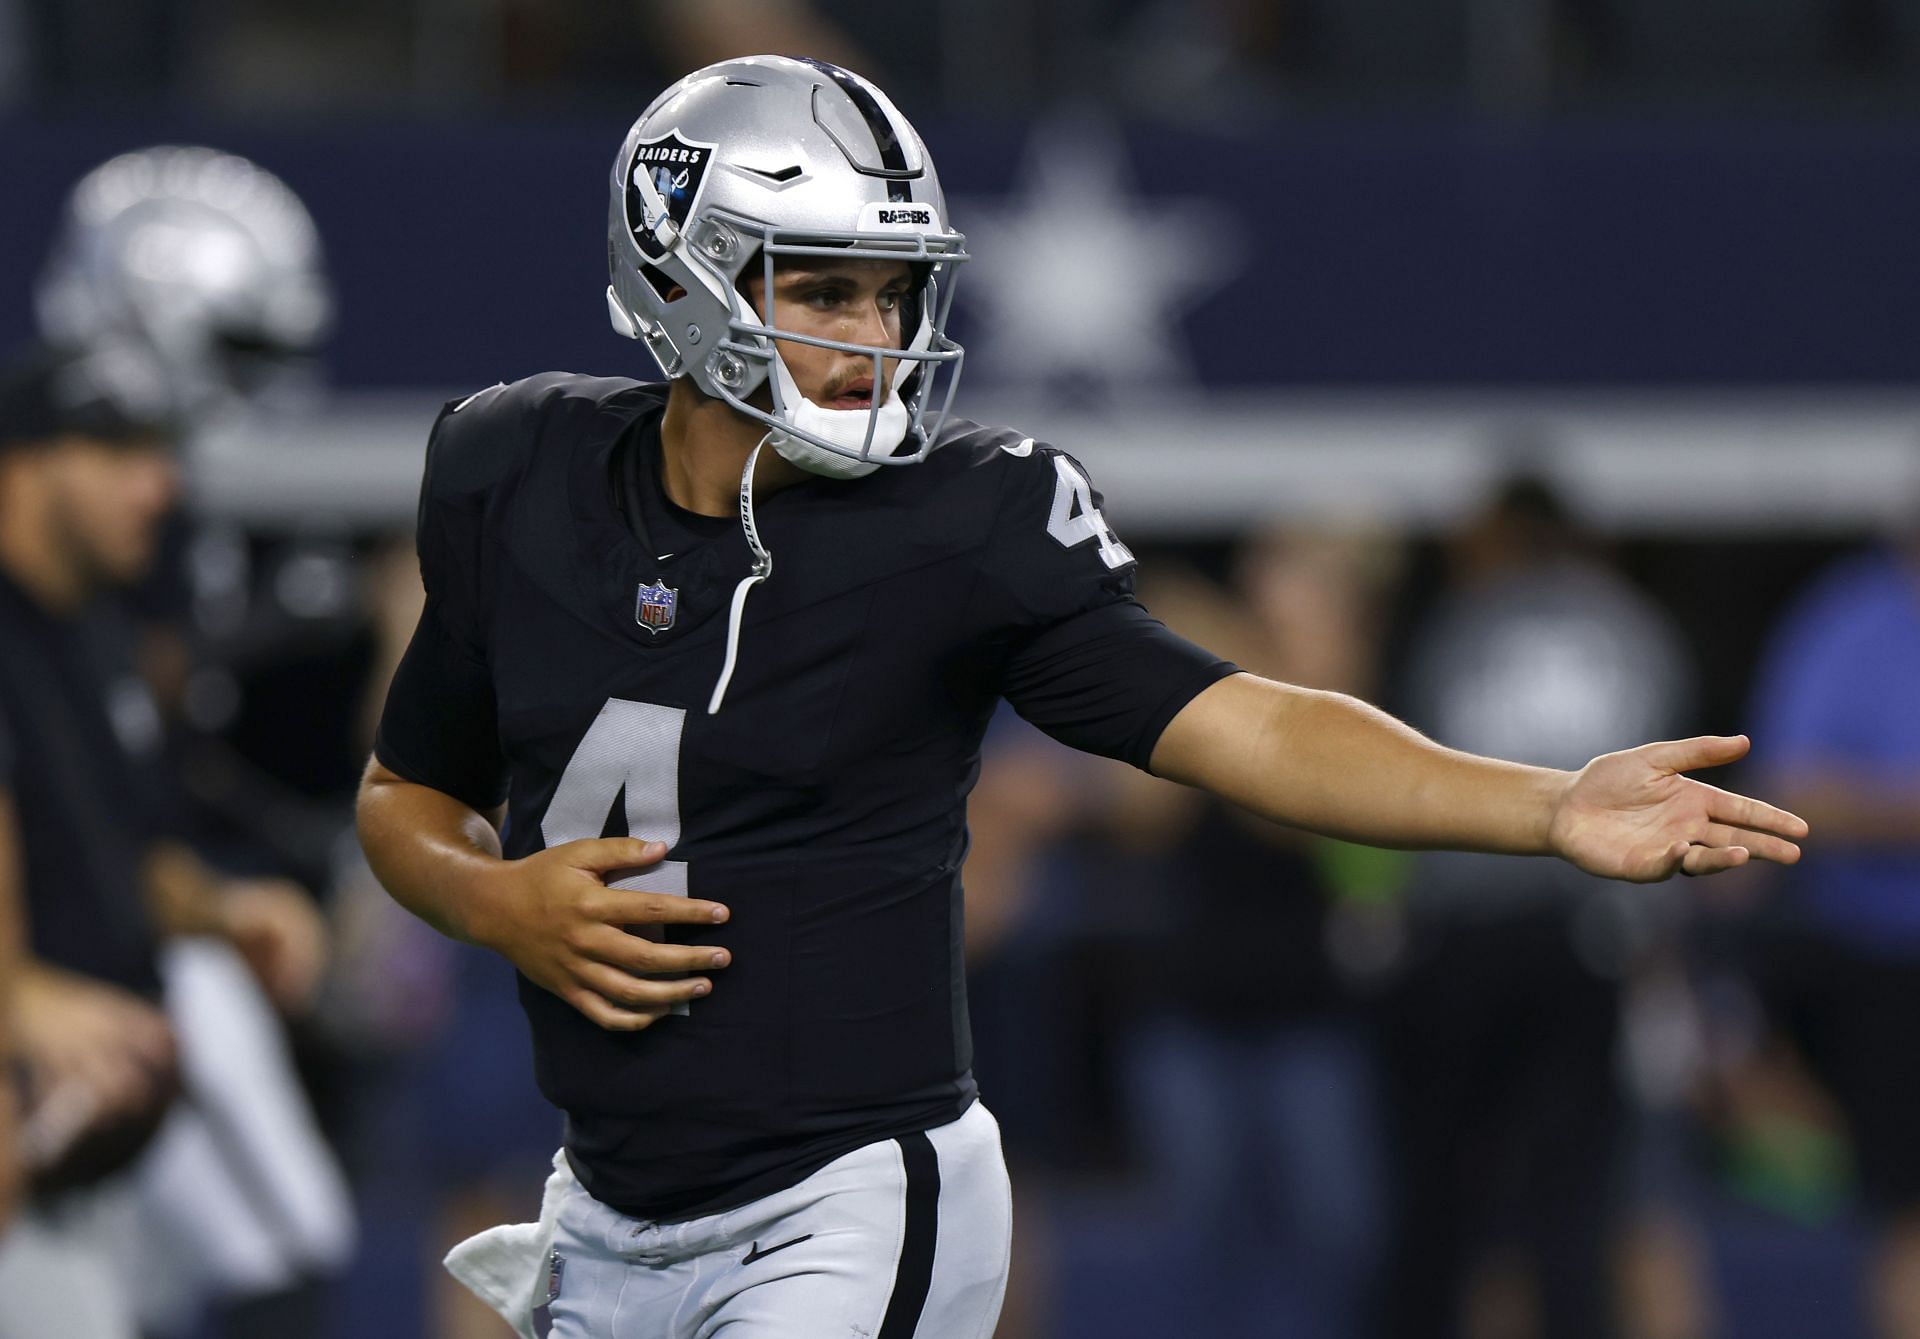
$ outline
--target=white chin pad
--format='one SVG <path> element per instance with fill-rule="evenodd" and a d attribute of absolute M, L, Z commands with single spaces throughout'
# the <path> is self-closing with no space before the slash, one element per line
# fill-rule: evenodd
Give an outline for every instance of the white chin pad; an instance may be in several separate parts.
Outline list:
<path fill-rule="evenodd" d="M 775 352 L 772 372 L 778 380 L 778 415 L 795 428 L 839 448 L 833 451 L 800 437 L 776 430 L 768 440 L 780 456 L 808 472 L 835 478 L 860 478 L 879 468 L 879 458 L 890 456 L 905 438 L 910 414 L 897 391 L 904 369 L 897 367 L 885 401 L 877 409 L 836 410 L 822 407 L 801 395 L 783 359 Z M 872 422 L 872 440 L 866 461 L 859 458 Z"/>

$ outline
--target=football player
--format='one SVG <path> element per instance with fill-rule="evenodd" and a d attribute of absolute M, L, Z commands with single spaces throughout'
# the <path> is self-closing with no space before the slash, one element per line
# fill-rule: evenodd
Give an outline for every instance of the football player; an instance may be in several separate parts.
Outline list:
<path fill-rule="evenodd" d="M 136 1172 L 138 1224 L 119 1263 L 150 1329 L 177 1328 L 205 1302 L 264 1310 L 273 1297 L 278 1333 L 290 1333 L 289 1305 L 304 1312 L 298 1325 L 315 1325 L 312 1281 L 344 1265 L 352 1245 L 351 1197 L 299 1083 L 278 1014 L 300 1015 L 314 999 L 326 957 L 326 926 L 307 891 L 282 878 L 229 881 L 183 844 L 174 843 L 152 866 L 161 896 L 193 903 L 215 889 L 230 907 L 246 906 L 249 923 L 226 943 L 186 932 L 159 945 L 166 1000 L 191 1098 Z M 179 435 L 185 473 L 194 473 L 209 439 L 220 432 L 254 431 L 316 381 L 314 350 L 330 324 L 333 306 L 315 227 L 305 205 L 279 177 L 245 158 L 206 147 L 163 145 L 122 153 L 92 169 L 73 186 L 35 286 L 36 312 L 44 340 L 78 358 L 118 356 L 158 366 L 157 390 Z M 191 519 L 177 511 L 137 591 L 142 663 L 164 715 L 180 705 L 190 670 L 219 664 L 208 609 L 237 610 L 257 627 L 268 620 L 246 606 L 246 588 L 209 587 L 189 574 L 241 565 L 206 562 L 205 531 L 187 540 Z M 242 831 L 259 825 L 260 787 L 235 817 Z M 195 766 L 199 773 L 238 770 L 223 747 L 216 767 Z M 204 764 L 215 745 L 196 736 L 194 763 Z"/>
<path fill-rule="evenodd" d="M 832 1335 L 974 1339 L 993 1329 L 1010 1247 L 1007 1185 L 993 1121 L 975 1097 L 960 960 L 965 807 L 987 721 L 1000 697 L 1062 741 L 1201 787 L 1273 819 L 1367 843 L 1558 855 L 1600 875 L 1644 881 L 1798 857 L 1799 818 L 1682 775 L 1744 754 L 1743 737 L 1649 744 L 1565 774 L 1445 751 L 1358 700 L 1254 678 L 1170 633 L 1132 599 L 1134 562 L 1076 460 L 1019 432 L 968 423 L 947 413 L 962 353 L 944 329 L 963 250 L 922 140 L 880 89 L 846 70 L 807 60 L 756 56 L 700 69 L 659 96 L 632 127 L 612 167 L 609 231 L 612 324 L 649 345 L 667 383 L 548 374 L 481 392 L 443 410 L 429 444 L 417 534 L 428 604 L 394 683 L 360 798 L 360 833 L 374 868 L 398 900 L 447 933 L 498 950 L 519 969 L 541 1087 L 568 1120 L 538 1228 L 496 1229 L 456 1249 L 448 1263 L 526 1336 Z"/>

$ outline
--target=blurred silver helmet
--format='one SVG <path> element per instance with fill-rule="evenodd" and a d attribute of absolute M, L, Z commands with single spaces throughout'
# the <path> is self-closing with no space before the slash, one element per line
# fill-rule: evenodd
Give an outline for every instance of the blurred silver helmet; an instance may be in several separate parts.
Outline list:
<path fill-rule="evenodd" d="M 769 427 L 769 442 L 784 457 L 816 473 L 855 478 L 885 464 L 917 463 L 929 453 L 957 385 L 963 350 L 945 334 L 956 265 L 966 259 L 963 236 L 948 227 L 938 179 L 920 136 L 880 90 L 857 74 L 820 62 L 773 55 L 725 61 L 692 73 L 661 94 L 632 126 L 612 167 L 609 217 L 609 317 L 618 333 L 644 340 L 668 378 L 691 377 L 699 389 Z M 904 348 L 825 340 L 775 328 L 770 297 L 778 258 L 819 256 L 907 261 L 919 283 L 903 315 Z M 831 410 L 802 397 L 775 346 L 776 338 L 871 357 L 876 393 L 868 409 Z M 763 312 L 755 312 L 741 288 L 749 264 L 765 277 Z M 770 388 L 771 411 L 748 401 L 763 386 Z M 888 395 L 880 397 L 889 362 L 896 370 Z"/>
<path fill-rule="evenodd" d="M 303 203 L 278 177 L 244 158 L 206 148 L 161 146 L 123 154 L 94 169 L 75 186 L 36 290 L 41 333 L 49 342 L 78 348 L 132 340 L 148 346 L 166 368 L 182 417 L 199 420 L 224 407 L 252 401 L 285 384 L 331 325 L 333 303 L 323 270 L 317 231 Z"/>

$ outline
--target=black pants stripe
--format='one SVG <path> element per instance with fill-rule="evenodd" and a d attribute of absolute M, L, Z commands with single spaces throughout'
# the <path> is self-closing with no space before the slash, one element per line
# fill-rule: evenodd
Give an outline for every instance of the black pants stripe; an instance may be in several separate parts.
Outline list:
<path fill-rule="evenodd" d="M 936 1251 L 940 1176 L 937 1153 L 925 1133 L 916 1133 L 898 1138 L 906 1175 L 904 1235 L 890 1301 L 877 1339 L 913 1339 L 931 1286 Z"/>

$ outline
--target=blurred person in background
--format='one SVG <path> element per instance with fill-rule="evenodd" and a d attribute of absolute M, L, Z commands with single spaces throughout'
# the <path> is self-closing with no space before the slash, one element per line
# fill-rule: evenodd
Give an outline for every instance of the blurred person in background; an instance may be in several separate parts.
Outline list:
<path fill-rule="evenodd" d="M 170 1166 L 151 1180 L 150 1238 L 177 1246 L 145 1291 L 150 1324 L 175 1331 L 210 1297 L 224 1334 L 310 1332 L 327 1315 L 443 1336 L 496 1332 L 498 1319 L 438 1270 L 424 1298 L 419 1275 L 388 1262 L 431 1256 L 510 1211 L 501 1186 L 523 1184 L 549 1161 L 558 1121 L 531 1081 L 528 1043 L 511 986 L 399 913 L 341 839 L 351 828 L 351 795 L 392 670 L 419 615 L 422 594 L 410 536 L 353 536 L 323 525 L 251 524 L 236 515 L 199 516 L 189 507 L 171 525 L 155 574 L 131 597 L 177 763 L 187 824 L 204 850 L 239 867 L 293 875 L 317 890 L 340 925 L 342 943 L 315 1013 L 291 1011 L 301 1068 L 297 1077 L 255 988 L 202 950 L 174 956 L 178 1003 L 200 1002 L 181 1028 L 188 1058 L 223 1098 L 241 1167 L 219 1166 L 202 1138 L 162 1147 Z M 319 398 L 319 348 L 334 307 L 317 232 L 305 206 L 282 181 L 253 162 L 211 148 L 163 145 L 117 156 L 75 186 L 35 293 L 42 327 L 68 345 L 128 340 L 165 361 L 167 387 L 188 430 L 188 463 L 204 475 L 285 449 L 277 434 Z M 321 1294 L 342 1269 L 354 1238 L 340 1173 L 305 1107 L 298 1080 L 305 1080 L 370 1216 L 368 1252 L 355 1262 L 384 1296 Z M 255 1047 L 235 1052 L 232 1019 L 249 1018 Z M 195 1048 L 196 1030 L 221 1043 Z"/>
<path fill-rule="evenodd" d="M 145 350 L 165 371 L 166 393 L 181 424 L 188 477 L 206 479 L 252 455 L 271 455 L 282 422 L 311 408 L 320 398 L 319 344 L 331 324 L 333 304 L 315 227 L 303 203 L 280 179 L 244 158 L 199 146 L 157 146 L 118 155 L 85 175 L 71 190 L 33 289 L 38 330 L 54 346 L 81 349 L 119 342 Z M 340 610 L 356 587 L 328 536 L 274 540 L 252 535 L 231 518 L 210 519 L 188 504 L 171 513 L 154 569 L 127 598 L 141 628 L 143 665 L 160 705 L 181 784 L 181 819 L 202 846 L 221 845 L 230 859 L 297 872 L 312 887 L 324 882 L 339 833 L 340 814 L 302 803 L 297 777 L 324 769 L 309 735 L 353 710 L 328 711 L 335 695 L 351 704 L 351 682 L 331 691 L 322 674 L 288 675 L 288 669 L 342 636 Z M 291 701 L 271 699 L 276 676 L 303 679 Z"/>
<path fill-rule="evenodd" d="M 996 1339 L 1044 1339 L 1054 1333 L 1058 1301 L 1055 1212 L 1065 1181 L 1101 1156 L 1099 1111 L 1107 1095 L 1089 1072 L 1085 1029 L 1098 1006 L 1087 945 L 1106 927 L 1084 902 L 1083 881 L 1060 869 L 1062 843 L 1085 825 L 1108 791 L 1098 762 L 1066 749 L 1006 709 L 997 713 L 983 744 L 980 777 L 966 803 L 970 842 L 962 874 L 966 899 L 964 942 L 967 1002 L 980 1084 L 995 1095 L 994 1109 L 1012 1182 L 1019 1246 L 1013 1253 Z"/>
<path fill-rule="evenodd" d="M 966 798 L 989 717 L 1002 695 L 1064 741 L 1206 789 L 1274 820 L 1372 843 L 1554 854 L 1596 875 L 1648 881 L 1798 856 L 1799 819 L 1680 775 L 1744 755 L 1741 737 L 1643 745 L 1558 773 L 1441 749 L 1355 698 L 1262 680 L 1171 634 L 1132 599 L 1133 562 L 1075 461 L 1016 432 L 925 415 L 935 375 L 961 354 L 941 329 L 960 248 L 923 143 L 881 91 L 839 67 L 768 55 L 694 72 L 635 120 L 608 176 L 609 320 L 655 353 L 669 384 L 547 373 L 450 402 L 434 425 L 422 490 L 419 547 L 429 601 L 389 696 L 358 810 L 368 861 L 397 899 L 446 933 L 494 948 L 520 969 L 543 1088 L 569 1118 L 539 1222 L 482 1233 L 449 1261 L 522 1335 L 828 1329 L 978 1336 L 998 1313 L 1011 1231 L 999 1141 L 970 1074 L 958 912 Z"/>
<path fill-rule="evenodd" d="M 1824 829 L 1819 855 L 1783 880 L 1779 924 L 1761 932 L 1756 964 L 1764 996 L 1815 1077 L 1831 1094 L 1851 1144 L 1858 1190 L 1878 1238 L 1867 1287 L 1869 1312 L 1879 1339 L 1920 1337 L 1920 1053 L 1914 1047 L 1920 1028 L 1920 498 L 1914 498 L 1911 523 L 1895 540 L 1839 562 L 1802 593 L 1775 628 L 1756 682 L 1755 715 L 1770 744 L 1765 776 Z"/>
<path fill-rule="evenodd" d="M 22 1096 L 18 1089 L 14 1013 L 14 996 L 23 967 L 24 916 L 17 874 L 11 871 L 14 858 L 0 855 L 0 1066 L 5 1068 L 0 1074 L 0 1238 L 4 1237 L 19 1207 L 24 1173 L 21 1122 Z M 15 853 L 18 844 L 10 788 L 0 787 L 0 852 Z M 0 756 L 0 778 L 11 770 L 6 759 Z"/>
<path fill-rule="evenodd" d="M 141 746 L 152 744 L 151 710 L 132 671 L 125 630 L 107 595 L 144 574 L 179 483 L 170 422 L 156 367 L 123 349 L 77 357 L 30 354 L 7 368 L 0 390 L 0 904 L 22 911 L 24 952 L 6 980 L 25 1106 L 18 1153 L 37 1186 L 28 1215 L 0 1244 L 0 1334 L 12 1339 L 130 1339 L 137 1332 L 130 1280 L 111 1243 L 131 1190 L 119 1173 L 147 1146 L 172 1100 L 177 1077 L 173 1035 L 159 1006 L 158 938 L 169 929 L 212 927 L 219 910 L 162 887 L 153 866 L 158 828 Z"/>
<path fill-rule="evenodd" d="M 234 590 L 208 590 L 205 530 L 186 508 L 168 507 L 163 541 L 135 587 L 121 596 L 147 687 L 146 718 L 170 828 L 181 837 L 152 863 L 167 887 L 247 911 L 254 940 L 180 937 L 161 949 L 165 996 L 194 1103 L 170 1120 L 139 1172 L 138 1206 L 123 1243 L 144 1325 L 158 1332 L 180 1333 L 211 1305 L 228 1335 L 308 1333 L 321 1322 L 317 1279 L 343 1265 L 353 1237 L 347 1189 L 293 1068 L 283 1021 L 311 1008 L 325 959 L 326 930 L 309 894 L 287 874 L 324 878 L 324 863 L 285 860 L 282 789 L 240 763 L 214 732 L 195 728 L 193 704 L 222 675 L 220 633 L 245 646 L 252 630 L 210 616 L 234 611 Z M 305 398 L 313 380 L 312 351 L 330 321 L 331 303 L 311 218 L 284 183 L 247 160 L 206 148 L 163 146 L 120 155 L 87 174 L 72 190 L 34 294 L 43 335 L 53 346 L 85 355 L 115 350 L 150 362 L 189 469 L 217 469 L 224 449 Z M 232 880 L 201 861 L 200 849 L 252 877 Z M 217 809 L 227 831 L 260 835 L 239 843 L 206 820 Z M 230 779 L 209 804 L 207 775 Z"/>
<path fill-rule="evenodd" d="M 1623 979 L 1644 942 L 1642 903 L 1577 868 L 1461 853 L 1418 856 L 1408 892 L 1408 947 L 1385 1004 L 1383 1037 L 1398 1197 L 1385 1330 L 1394 1339 L 1434 1339 L 1515 1334 L 1551 1339 L 1601 1339 L 1615 1333 L 1616 1302 L 1611 1273 L 1625 1113 L 1618 1072 Z M 1409 717 L 1445 745 L 1563 767 L 1639 738 L 1672 733 L 1692 695 L 1678 634 L 1661 613 L 1585 543 L 1562 500 L 1543 480 L 1524 474 L 1511 478 L 1449 545 L 1446 588 L 1411 649 L 1405 692 Z"/>
<path fill-rule="evenodd" d="M 1108 854 L 1093 877 L 1106 893 L 1150 910 L 1129 989 L 1138 1013 L 1122 1041 L 1133 1150 L 1168 1219 L 1188 1293 L 1183 1321 L 1208 1334 L 1339 1339 L 1367 1332 L 1385 1218 L 1377 1085 L 1352 977 L 1332 951 L 1355 908 L 1340 906 L 1352 860 L 1340 843 L 1268 821 L 1205 794 L 1116 768 L 1101 818 Z M 1142 598 L 1181 633 L 1221 650 L 1250 671 L 1316 690 L 1375 696 L 1386 602 L 1396 568 L 1393 545 L 1364 533 L 1274 529 L 1245 543 L 1235 557 L 1232 593 L 1198 577 L 1167 574 L 1142 582 Z"/>

